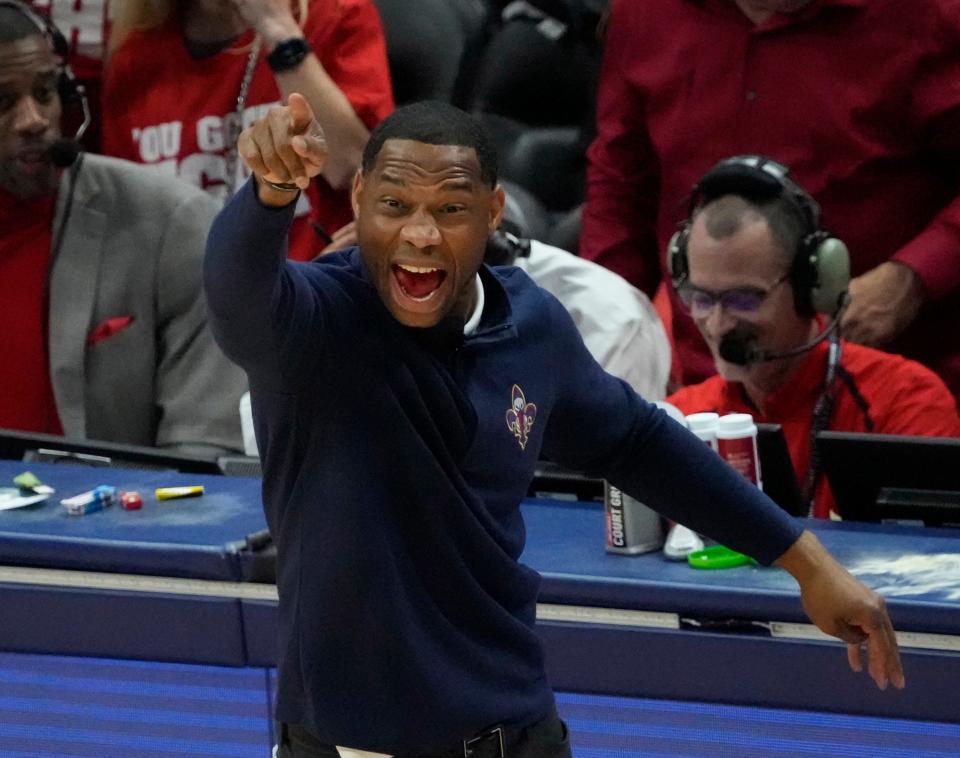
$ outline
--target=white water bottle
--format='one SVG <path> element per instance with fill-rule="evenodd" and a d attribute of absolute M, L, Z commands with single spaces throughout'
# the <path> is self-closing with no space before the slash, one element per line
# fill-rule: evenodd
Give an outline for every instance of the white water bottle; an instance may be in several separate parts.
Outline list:
<path fill-rule="evenodd" d="M 729 464 L 762 490 L 762 480 L 757 443 L 757 427 L 750 414 L 736 413 L 720 417 L 717 423 L 717 448 L 720 455 Z"/>
<path fill-rule="evenodd" d="M 712 412 L 689 414 L 685 417 L 687 425 L 690 431 L 714 450 L 718 450 L 717 433 L 717 427 L 720 416 L 716 413 Z"/>

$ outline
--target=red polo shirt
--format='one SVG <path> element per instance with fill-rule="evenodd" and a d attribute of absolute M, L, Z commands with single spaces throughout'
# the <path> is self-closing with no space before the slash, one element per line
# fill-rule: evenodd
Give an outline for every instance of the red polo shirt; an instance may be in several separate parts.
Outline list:
<path fill-rule="evenodd" d="M 0 191 L 0 427 L 54 434 L 62 434 L 50 380 L 46 335 L 47 301 L 47 279 L 51 242 L 51 232 L 56 196 L 52 195 L 35 200 L 24 201 Z"/>
<path fill-rule="evenodd" d="M 894 257 L 918 273 L 932 300 L 910 330 L 889 350 L 904 353 L 934 368 L 960 396 L 960 201 L 957 196 L 960 152 L 960 4 L 953 0 L 815 0 L 796 16 L 775 15 L 757 27 L 729 0 L 613 0 L 598 98 L 597 137 L 589 152 L 588 189 L 581 236 L 581 255 L 604 264 L 650 294 L 666 274 L 664 253 L 669 237 L 688 210 L 690 189 L 701 175 L 722 158 L 745 153 L 763 153 L 791 167 L 793 177 L 822 204 L 824 224 L 849 245 L 854 276 Z M 674 338 L 686 385 L 714 374 L 712 359 L 695 327 L 672 293 Z"/>
<path fill-rule="evenodd" d="M 844 342 L 841 362 L 865 401 L 874 432 L 890 434 L 932 436 L 960 436 L 960 418 L 954 398 L 939 377 L 922 365 L 899 356 Z M 828 347 L 824 341 L 814 349 L 787 383 L 764 400 L 765 413 L 760 413 L 749 400 L 740 383 L 728 382 L 716 375 L 699 384 L 686 387 L 666 398 L 686 415 L 695 412 L 750 413 L 757 422 L 781 424 L 799 482 L 805 482 L 810 458 L 810 435 L 813 411 L 822 390 L 826 371 Z M 838 382 L 839 391 L 829 429 L 839 431 L 868 432 L 866 416 L 846 384 Z M 815 514 L 825 518 L 836 508 L 826 480 L 822 479 L 815 498 Z"/>

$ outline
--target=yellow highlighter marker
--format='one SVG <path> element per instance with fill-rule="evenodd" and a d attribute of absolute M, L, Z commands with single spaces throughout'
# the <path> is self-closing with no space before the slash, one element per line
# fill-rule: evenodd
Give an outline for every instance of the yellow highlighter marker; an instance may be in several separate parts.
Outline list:
<path fill-rule="evenodd" d="M 166 500 L 180 498 L 197 497 L 204 494 L 204 488 L 201 484 L 196 486 L 186 486 L 159 488 L 155 489 L 155 495 L 158 500 Z"/>

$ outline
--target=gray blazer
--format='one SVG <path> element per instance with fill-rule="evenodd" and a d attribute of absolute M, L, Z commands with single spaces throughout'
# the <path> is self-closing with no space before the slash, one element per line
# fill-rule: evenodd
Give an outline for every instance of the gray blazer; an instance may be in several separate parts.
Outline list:
<path fill-rule="evenodd" d="M 214 452 L 210 447 L 242 451 L 238 402 L 246 387 L 245 375 L 217 348 L 207 327 L 206 306 L 201 284 L 201 266 L 208 229 L 219 207 L 207 194 L 187 184 L 126 161 L 94 155 L 83 155 L 61 180 L 53 229 L 53 258 L 49 281 L 48 341 L 53 392 L 65 436 L 151 446 L 173 446 L 196 453 Z"/>

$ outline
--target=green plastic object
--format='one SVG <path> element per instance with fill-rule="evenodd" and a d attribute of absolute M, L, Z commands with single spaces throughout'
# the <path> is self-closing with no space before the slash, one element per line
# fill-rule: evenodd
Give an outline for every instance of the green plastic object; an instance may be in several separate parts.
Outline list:
<path fill-rule="evenodd" d="M 689 554 L 687 560 L 690 566 L 697 569 L 723 569 L 736 567 L 756 562 L 748 556 L 721 545 L 714 545 Z"/>
<path fill-rule="evenodd" d="M 43 483 L 31 472 L 27 471 L 13 478 L 13 483 L 17 486 L 22 489 L 32 490 Z"/>

